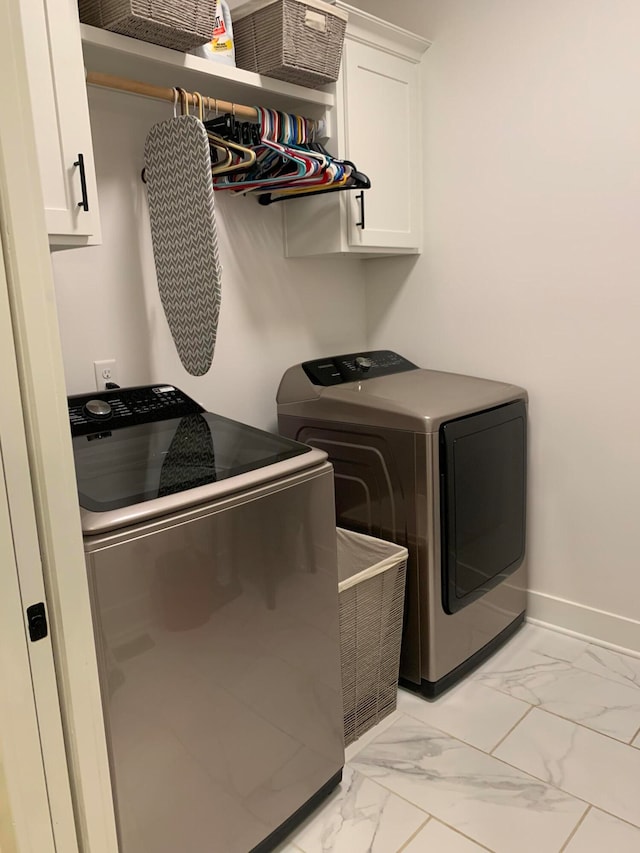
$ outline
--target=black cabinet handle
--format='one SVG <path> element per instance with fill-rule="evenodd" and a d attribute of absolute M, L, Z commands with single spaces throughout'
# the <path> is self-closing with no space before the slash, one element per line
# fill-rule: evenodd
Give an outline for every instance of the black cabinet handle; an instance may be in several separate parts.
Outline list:
<path fill-rule="evenodd" d="M 360 220 L 356 223 L 356 227 L 361 227 L 364 231 L 365 227 L 365 200 L 364 191 L 362 191 L 354 197 L 360 201 Z"/>
<path fill-rule="evenodd" d="M 80 171 L 80 180 L 81 184 L 82 200 L 77 206 L 82 208 L 85 212 L 89 211 L 85 169 L 83 153 L 78 153 L 78 160 L 74 162 L 74 166 L 78 167 Z"/>

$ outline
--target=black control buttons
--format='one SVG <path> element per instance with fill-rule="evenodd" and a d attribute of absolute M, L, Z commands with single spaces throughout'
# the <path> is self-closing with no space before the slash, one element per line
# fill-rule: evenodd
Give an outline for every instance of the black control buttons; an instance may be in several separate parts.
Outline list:
<path fill-rule="evenodd" d="M 346 354 L 302 363 L 302 368 L 312 384 L 319 386 L 329 386 L 361 381 L 376 378 L 406 371 L 418 369 L 416 365 L 394 352 L 385 350 Z"/>
<path fill-rule="evenodd" d="M 173 386 L 136 386 L 104 392 L 99 399 L 90 395 L 77 395 L 68 398 L 69 417 L 72 436 L 77 437 L 96 434 L 107 435 L 105 429 L 111 431 L 121 428 L 130 427 L 202 413 L 203 408 Z"/>

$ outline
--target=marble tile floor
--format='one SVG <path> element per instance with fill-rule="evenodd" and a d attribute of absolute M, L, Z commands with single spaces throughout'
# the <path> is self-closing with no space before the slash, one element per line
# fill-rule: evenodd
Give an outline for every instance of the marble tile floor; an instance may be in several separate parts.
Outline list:
<path fill-rule="evenodd" d="M 640 853 L 640 658 L 616 652 L 553 631 L 527 624 L 507 645 L 457 687 L 432 703 L 401 689 L 396 711 L 349 747 L 342 786 L 280 848 L 278 853 L 472 853 L 486 850 L 501 853 Z"/>

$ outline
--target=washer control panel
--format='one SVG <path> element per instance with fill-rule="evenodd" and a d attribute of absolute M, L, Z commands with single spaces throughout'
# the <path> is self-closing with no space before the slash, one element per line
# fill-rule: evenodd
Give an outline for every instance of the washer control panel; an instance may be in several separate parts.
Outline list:
<path fill-rule="evenodd" d="M 154 385 L 110 390 L 68 397 L 68 407 L 72 436 L 83 436 L 129 426 L 185 416 L 204 412 L 202 407 L 174 386 L 166 385 Z"/>
<path fill-rule="evenodd" d="M 416 365 L 394 352 L 383 350 L 348 354 L 305 362 L 302 366 L 306 374 L 314 385 L 329 386 L 418 369 Z"/>

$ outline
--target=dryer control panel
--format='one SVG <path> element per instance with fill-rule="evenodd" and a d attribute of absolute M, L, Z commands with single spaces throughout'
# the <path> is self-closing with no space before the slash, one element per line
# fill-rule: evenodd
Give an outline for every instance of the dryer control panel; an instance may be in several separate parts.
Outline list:
<path fill-rule="evenodd" d="M 202 413 L 204 409 L 180 390 L 170 385 L 155 385 L 115 389 L 68 397 L 68 408 L 72 437 L 89 435 L 119 428 L 186 416 L 192 414 Z"/>
<path fill-rule="evenodd" d="M 326 386 L 336 385 L 418 369 L 416 365 L 394 352 L 383 350 L 348 354 L 305 362 L 301 365 L 312 384 Z"/>

